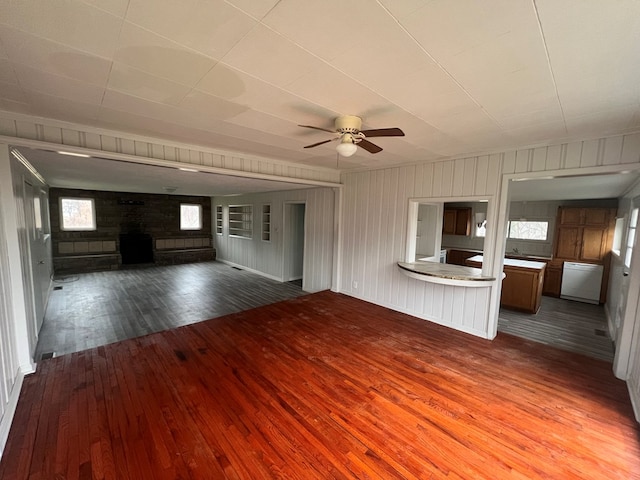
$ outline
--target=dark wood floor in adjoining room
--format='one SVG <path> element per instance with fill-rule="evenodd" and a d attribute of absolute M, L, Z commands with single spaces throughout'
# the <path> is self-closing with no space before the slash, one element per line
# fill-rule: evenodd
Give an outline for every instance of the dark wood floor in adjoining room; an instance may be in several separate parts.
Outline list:
<path fill-rule="evenodd" d="M 603 306 L 551 297 L 543 296 L 539 311 L 535 314 L 526 313 L 500 308 L 498 331 L 511 334 L 566 350 L 582 354 L 605 361 L 612 362 L 614 357 L 614 346 L 610 337 L 605 312 Z"/>
<path fill-rule="evenodd" d="M 247 271 L 241 270 L 220 262 L 205 262 L 171 266 L 147 266 L 122 270 L 56 277 L 54 284 L 59 289 L 52 290 L 34 358 L 39 361 L 43 354 L 53 353 L 57 356 L 87 349 L 256 307 L 303 295 L 300 283 L 281 283 Z"/>
<path fill-rule="evenodd" d="M 491 342 L 336 293 L 322 292 L 41 362 L 35 374 L 27 376 L 0 469 L 0 478 L 209 479 L 445 478 L 450 479 L 640 479 L 640 441 L 625 383 L 613 377 L 609 363 L 503 334 Z"/>

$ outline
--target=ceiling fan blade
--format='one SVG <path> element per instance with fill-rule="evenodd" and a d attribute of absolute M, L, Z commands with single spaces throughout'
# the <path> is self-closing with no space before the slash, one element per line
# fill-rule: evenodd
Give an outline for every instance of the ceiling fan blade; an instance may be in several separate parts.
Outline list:
<path fill-rule="evenodd" d="M 382 148 L 365 139 L 363 139 L 358 142 L 355 144 L 361 147 L 370 153 L 374 154 L 379 152 L 383 150 Z"/>
<path fill-rule="evenodd" d="M 297 125 L 300 127 L 309 128 L 313 129 L 327 132 L 332 133 L 336 133 L 335 130 L 331 130 L 319 127 L 307 125 Z"/>
<path fill-rule="evenodd" d="M 405 136 L 404 132 L 399 128 L 384 128 L 382 129 L 378 129 L 364 130 L 360 131 L 367 137 L 384 137 Z"/>
<path fill-rule="evenodd" d="M 309 145 L 308 145 L 303 148 L 312 148 L 323 144 L 328 143 L 335 140 L 336 139 L 329 139 L 331 140 L 327 140 L 319 142 Z"/>

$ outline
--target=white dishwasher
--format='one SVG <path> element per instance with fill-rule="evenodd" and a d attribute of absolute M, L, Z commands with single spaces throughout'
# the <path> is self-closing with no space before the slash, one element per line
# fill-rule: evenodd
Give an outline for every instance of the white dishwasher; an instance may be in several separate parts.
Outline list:
<path fill-rule="evenodd" d="M 598 304 L 599 302 L 603 271 L 603 266 L 601 265 L 570 262 L 564 262 L 561 289 L 561 298 L 590 303 Z"/>

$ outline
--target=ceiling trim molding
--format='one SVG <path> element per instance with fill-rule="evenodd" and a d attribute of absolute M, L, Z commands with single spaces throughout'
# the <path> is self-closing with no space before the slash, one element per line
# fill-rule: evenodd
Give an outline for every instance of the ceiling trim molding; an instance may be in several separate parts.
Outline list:
<path fill-rule="evenodd" d="M 211 167 L 213 172 L 253 178 L 262 178 L 271 179 L 275 177 L 298 180 L 314 180 L 339 185 L 340 171 L 336 169 L 307 166 L 270 158 L 167 141 L 162 139 L 131 134 L 39 117 L 9 112 L 0 110 L 0 135 L 4 140 L 11 139 L 8 143 L 42 149 L 45 144 L 56 147 L 63 145 L 66 150 L 74 150 L 80 153 L 92 150 L 95 156 L 132 161 L 133 158 L 145 158 L 197 165 L 198 168 Z M 106 156 L 118 154 L 125 156 L 118 158 Z M 30 141 L 30 144 L 20 142 Z"/>
<path fill-rule="evenodd" d="M 198 171 L 244 178 L 275 181 L 286 183 L 300 184 L 319 187 L 341 188 L 343 185 L 339 183 L 305 178 L 269 174 L 209 166 L 197 164 L 166 160 L 86 148 L 82 147 L 71 147 L 63 144 L 65 151 L 87 154 L 94 157 L 139 164 L 179 169 L 188 165 Z M 0 143 L 4 143 L 13 147 L 24 147 L 55 151 L 60 150 L 60 144 L 0 135 Z"/>

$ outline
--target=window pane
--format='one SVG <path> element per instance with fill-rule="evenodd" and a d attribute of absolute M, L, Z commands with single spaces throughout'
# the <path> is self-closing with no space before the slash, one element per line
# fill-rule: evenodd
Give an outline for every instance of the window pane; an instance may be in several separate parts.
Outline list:
<path fill-rule="evenodd" d="M 62 230 L 96 230 L 95 222 L 94 205 L 93 199 L 83 199 L 61 198 L 61 208 Z"/>
<path fill-rule="evenodd" d="M 625 254 L 625 260 L 624 262 L 626 267 L 629 268 L 630 268 L 631 261 L 633 249 L 629 247 L 626 251 Z"/>
<path fill-rule="evenodd" d="M 42 221 L 41 202 L 40 197 L 36 196 L 33 200 L 34 200 L 34 206 L 35 228 L 37 229 L 41 229 L 42 227 Z"/>
<path fill-rule="evenodd" d="M 627 246 L 628 248 L 632 248 L 634 246 L 636 229 L 635 228 L 631 228 L 628 232 Z"/>
<path fill-rule="evenodd" d="M 511 221 L 509 227 L 509 238 L 516 239 L 539 240 L 543 241 L 547 239 L 548 222 L 544 221 Z"/>
<path fill-rule="evenodd" d="M 638 214 L 639 210 L 640 209 L 636 208 L 632 210 L 632 211 L 630 219 L 630 226 L 631 228 L 635 228 L 637 226 L 638 218 Z"/>
<path fill-rule="evenodd" d="M 197 205 L 181 204 L 180 209 L 180 226 L 181 230 L 198 230 L 202 228 L 201 215 L 201 206 Z"/>

